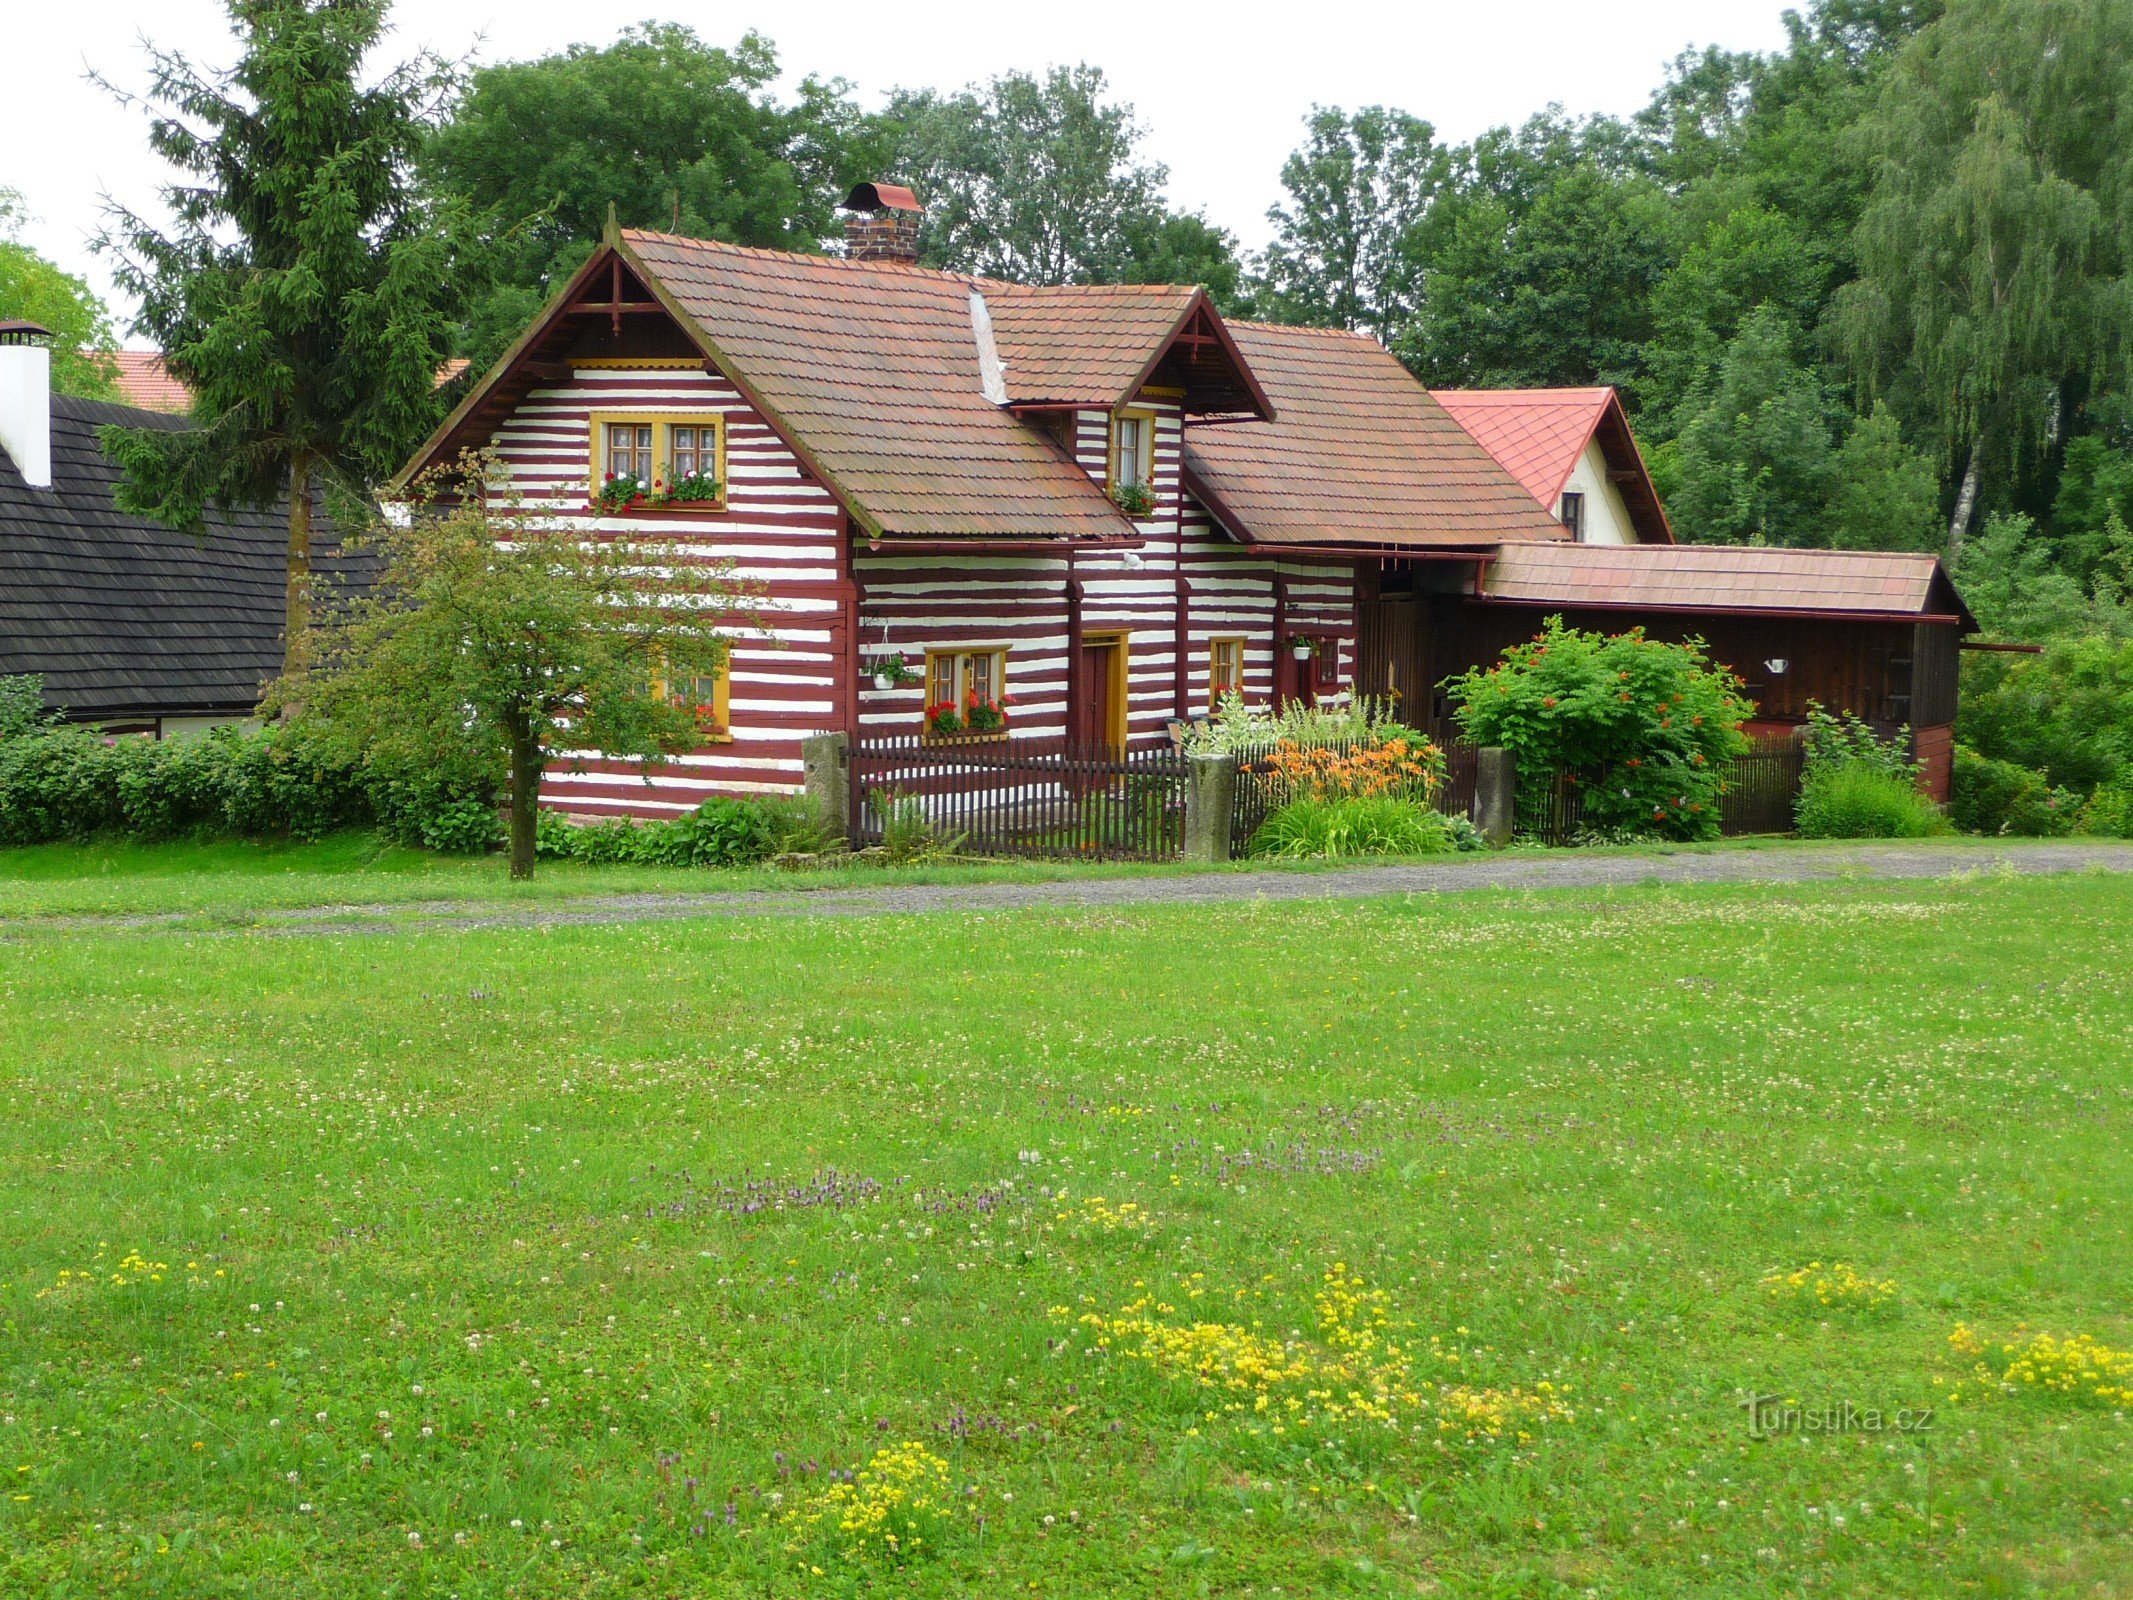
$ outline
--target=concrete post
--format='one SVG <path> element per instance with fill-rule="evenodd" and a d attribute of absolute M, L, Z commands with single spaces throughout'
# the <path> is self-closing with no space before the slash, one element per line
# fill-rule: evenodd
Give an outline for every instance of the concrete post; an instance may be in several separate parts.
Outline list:
<path fill-rule="evenodd" d="M 1477 752 L 1476 780 L 1473 821 L 1490 848 L 1501 848 L 1509 844 L 1512 837 L 1515 813 L 1515 766 L 1509 751 L 1498 747 L 1484 747 Z"/>
<path fill-rule="evenodd" d="M 1237 774 L 1237 757 L 1228 754 L 1196 755 L 1189 756 L 1185 790 L 1184 859 L 1197 862 L 1220 862 L 1231 858 L 1231 826 Z"/>
<path fill-rule="evenodd" d="M 805 795 L 810 808 L 831 841 L 847 841 L 850 822 L 850 776 L 848 735 L 840 731 L 808 735 L 802 742 Z"/>

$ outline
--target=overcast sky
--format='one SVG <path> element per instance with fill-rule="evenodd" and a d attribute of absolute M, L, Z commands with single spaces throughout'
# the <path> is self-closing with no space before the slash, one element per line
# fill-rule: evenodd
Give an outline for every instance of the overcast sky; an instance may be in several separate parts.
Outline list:
<path fill-rule="evenodd" d="M 1582 0 L 1316 0 L 1281 5 L 1172 3 L 1093 7 L 969 0 L 740 0 L 740 4 L 626 7 L 690 25 L 713 43 L 729 43 L 751 27 L 773 40 L 790 80 L 812 73 L 847 77 L 870 107 L 892 86 L 954 87 L 1004 71 L 1086 61 L 1099 65 L 1148 128 L 1147 154 L 1169 166 L 1172 204 L 1205 212 L 1252 247 L 1266 240 L 1265 210 L 1280 198 L 1278 171 L 1312 105 L 1393 104 L 1429 120 L 1452 142 L 1558 102 L 1573 112 L 1630 113 L 1643 104 L 1666 62 L 1691 43 L 1766 50 L 1783 42 L 1779 0 L 1639 0 L 1599 7 Z M 0 186 L 21 190 L 29 216 L 26 241 L 88 279 L 125 316 L 104 262 L 88 250 L 104 196 L 149 208 L 162 170 L 145 146 L 145 114 L 84 81 L 92 67 L 124 88 L 145 84 L 144 38 L 220 65 L 236 54 L 221 6 L 210 0 L 77 0 L 11 7 L 7 43 L 16 67 L 0 103 Z M 385 55 L 396 59 L 417 47 L 490 61 L 524 58 L 614 36 L 588 20 L 589 7 L 556 0 L 398 0 Z"/>

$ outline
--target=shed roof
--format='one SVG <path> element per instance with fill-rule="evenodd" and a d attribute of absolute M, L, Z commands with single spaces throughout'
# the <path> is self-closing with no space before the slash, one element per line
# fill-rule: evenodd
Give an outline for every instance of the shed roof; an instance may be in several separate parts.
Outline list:
<path fill-rule="evenodd" d="M 1231 322 L 1230 332 L 1276 408 L 1277 422 L 1227 421 L 1187 428 L 1185 455 L 1187 484 L 1239 538 L 1266 544 L 1413 547 L 1483 547 L 1503 541 L 1562 541 L 1568 534 L 1450 416 L 1390 353 L 1367 336 L 1337 330 Z"/>
<path fill-rule="evenodd" d="M 99 446 L 98 429 L 107 424 L 174 430 L 187 423 L 167 414 L 54 394 L 52 401 L 53 487 L 34 490 L 0 453 L 0 674 L 40 674 L 48 703 L 78 716 L 240 714 L 257 705 L 263 686 L 281 671 L 287 532 L 282 510 L 208 512 L 200 540 L 114 508 L 119 470 Z M 330 527 L 320 524 L 314 565 L 328 577 L 352 570 L 338 557 Z"/>
<path fill-rule="evenodd" d="M 1950 620 L 1972 630 L 1976 625 L 1935 556 L 1928 554 L 1695 545 L 1608 546 L 1561 543 L 1549 545 L 1506 545 L 1489 567 L 1480 599 L 1491 602 L 1685 612 L 1710 611 L 1842 615 L 1867 620 Z"/>

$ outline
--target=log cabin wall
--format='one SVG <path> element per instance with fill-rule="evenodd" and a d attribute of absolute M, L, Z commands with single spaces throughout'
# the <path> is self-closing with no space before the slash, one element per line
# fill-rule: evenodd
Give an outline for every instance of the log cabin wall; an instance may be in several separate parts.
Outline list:
<path fill-rule="evenodd" d="M 490 496 L 493 512 L 520 514 L 593 533 L 670 541 L 705 563 L 727 563 L 764 626 L 736 630 L 730 665 L 730 736 L 654 768 L 592 752 L 572 752 L 552 764 L 540 795 L 545 807 L 587 816 L 671 817 L 693 808 L 712 794 L 794 792 L 801 784 L 800 742 L 807 732 L 839 726 L 839 507 L 731 383 L 695 358 L 643 357 L 632 363 L 575 366 L 568 382 L 532 389 L 490 441 L 504 469 Z M 722 417 L 726 432 L 726 496 L 723 510 L 651 511 L 596 517 L 591 512 L 592 415 L 597 412 Z"/>

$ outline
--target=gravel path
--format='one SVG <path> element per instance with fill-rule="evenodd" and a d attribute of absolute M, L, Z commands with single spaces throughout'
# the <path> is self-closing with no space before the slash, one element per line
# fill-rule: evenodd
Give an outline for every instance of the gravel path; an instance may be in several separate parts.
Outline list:
<path fill-rule="evenodd" d="M 1849 878 L 1911 880 L 2004 870 L 2031 876 L 2086 871 L 2133 873 L 2133 842 L 2091 841 L 1874 842 L 1756 850 L 1610 855 L 1541 852 L 1459 857 L 1439 863 L 1358 866 L 1314 872 L 1252 870 L 1029 883 L 977 883 L 585 897 L 532 906 L 450 900 L 258 911 L 206 931 L 314 936 L 612 924 L 736 915 L 835 916 L 1215 903 L 1245 900 L 1315 901 L 1492 889 L 1557 889 L 1688 883 L 1786 883 Z M 198 913 L 0 919 L 0 933 L 98 928 L 152 929 L 214 922 Z"/>

